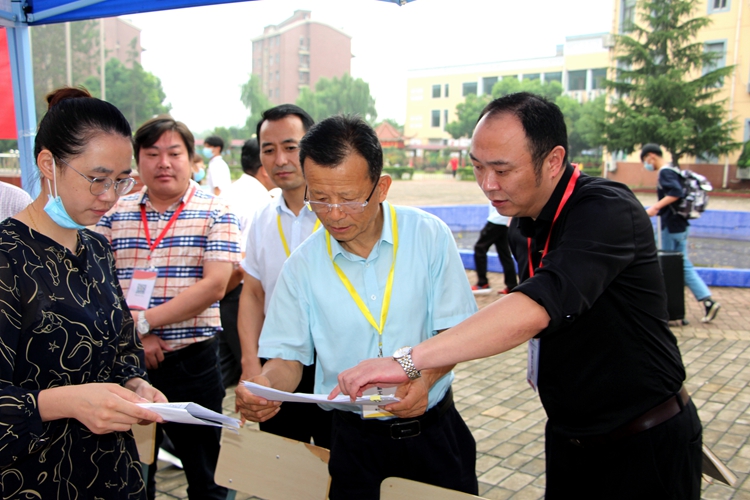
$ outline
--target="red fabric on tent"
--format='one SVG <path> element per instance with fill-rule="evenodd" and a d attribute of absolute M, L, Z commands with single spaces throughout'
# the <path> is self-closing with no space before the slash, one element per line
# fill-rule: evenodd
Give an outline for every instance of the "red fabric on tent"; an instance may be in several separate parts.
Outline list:
<path fill-rule="evenodd" d="M 17 135 L 15 117 L 10 63 L 6 28 L 0 28 L 0 139 L 16 139 Z"/>

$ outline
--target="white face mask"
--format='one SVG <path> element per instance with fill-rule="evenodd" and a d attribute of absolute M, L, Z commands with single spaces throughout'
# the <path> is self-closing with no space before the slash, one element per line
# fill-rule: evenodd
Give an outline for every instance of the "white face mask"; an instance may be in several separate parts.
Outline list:
<path fill-rule="evenodd" d="M 655 169 L 654 165 L 651 163 L 644 163 L 644 166 L 647 171 L 654 171 Z"/>
<path fill-rule="evenodd" d="M 86 226 L 79 224 L 74 220 L 70 216 L 67 212 L 60 197 L 58 195 L 56 183 L 56 164 L 53 156 L 53 168 L 54 198 L 52 194 L 52 186 L 47 178 L 47 181 L 49 190 L 48 201 L 44 208 L 45 211 L 56 224 L 64 228 L 71 229 L 84 229 Z"/>

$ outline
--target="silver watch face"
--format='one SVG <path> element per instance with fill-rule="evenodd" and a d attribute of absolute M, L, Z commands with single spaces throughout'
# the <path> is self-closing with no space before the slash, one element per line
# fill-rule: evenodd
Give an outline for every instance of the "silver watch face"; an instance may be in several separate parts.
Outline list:
<path fill-rule="evenodd" d="M 393 355 L 394 358 L 401 358 L 408 355 L 411 348 L 409 347 L 402 347 L 397 350 Z"/>

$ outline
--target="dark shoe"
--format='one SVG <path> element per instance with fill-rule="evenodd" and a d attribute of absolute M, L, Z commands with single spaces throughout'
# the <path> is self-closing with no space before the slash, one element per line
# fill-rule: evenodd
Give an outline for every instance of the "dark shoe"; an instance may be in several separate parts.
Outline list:
<path fill-rule="evenodd" d="M 498 295 L 505 295 L 510 293 L 510 289 L 507 287 L 504 288 L 504 289 L 497 291 Z"/>
<path fill-rule="evenodd" d="M 716 316 L 721 306 L 720 303 L 716 302 L 709 298 L 702 301 L 705 309 L 705 316 L 700 320 L 704 323 L 707 323 L 713 320 Z"/>

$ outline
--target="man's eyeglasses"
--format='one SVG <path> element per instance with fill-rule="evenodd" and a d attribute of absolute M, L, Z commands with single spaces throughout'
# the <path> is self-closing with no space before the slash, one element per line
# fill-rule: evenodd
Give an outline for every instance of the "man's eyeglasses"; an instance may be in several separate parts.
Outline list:
<path fill-rule="evenodd" d="M 60 161 L 77 173 L 90 182 L 90 191 L 92 195 L 99 196 L 108 191 L 110 187 L 114 184 L 114 191 L 118 196 L 122 196 L 130 192 L 136 183 L 136 179 L 129 177 L 115 181 L 108 177 L 90 177 L 80 172 L 60 157 Z"/>
<path fill-rule="evenodd" d="M 310 201 L 307 197 L 307 186 L 304 195 L 304 202 L 308 208 L 317 214 L 326 213 L 330 212 L 333 208 L 337 208 L 342 212 L 346 214 L 355 214 L 362 213 L 369 202 L 378 184 L 377 181 L 372 189 L 372 191 L 364 202 L 348 202 L 331 204 L 329 203 L 314 201 Z"/>

